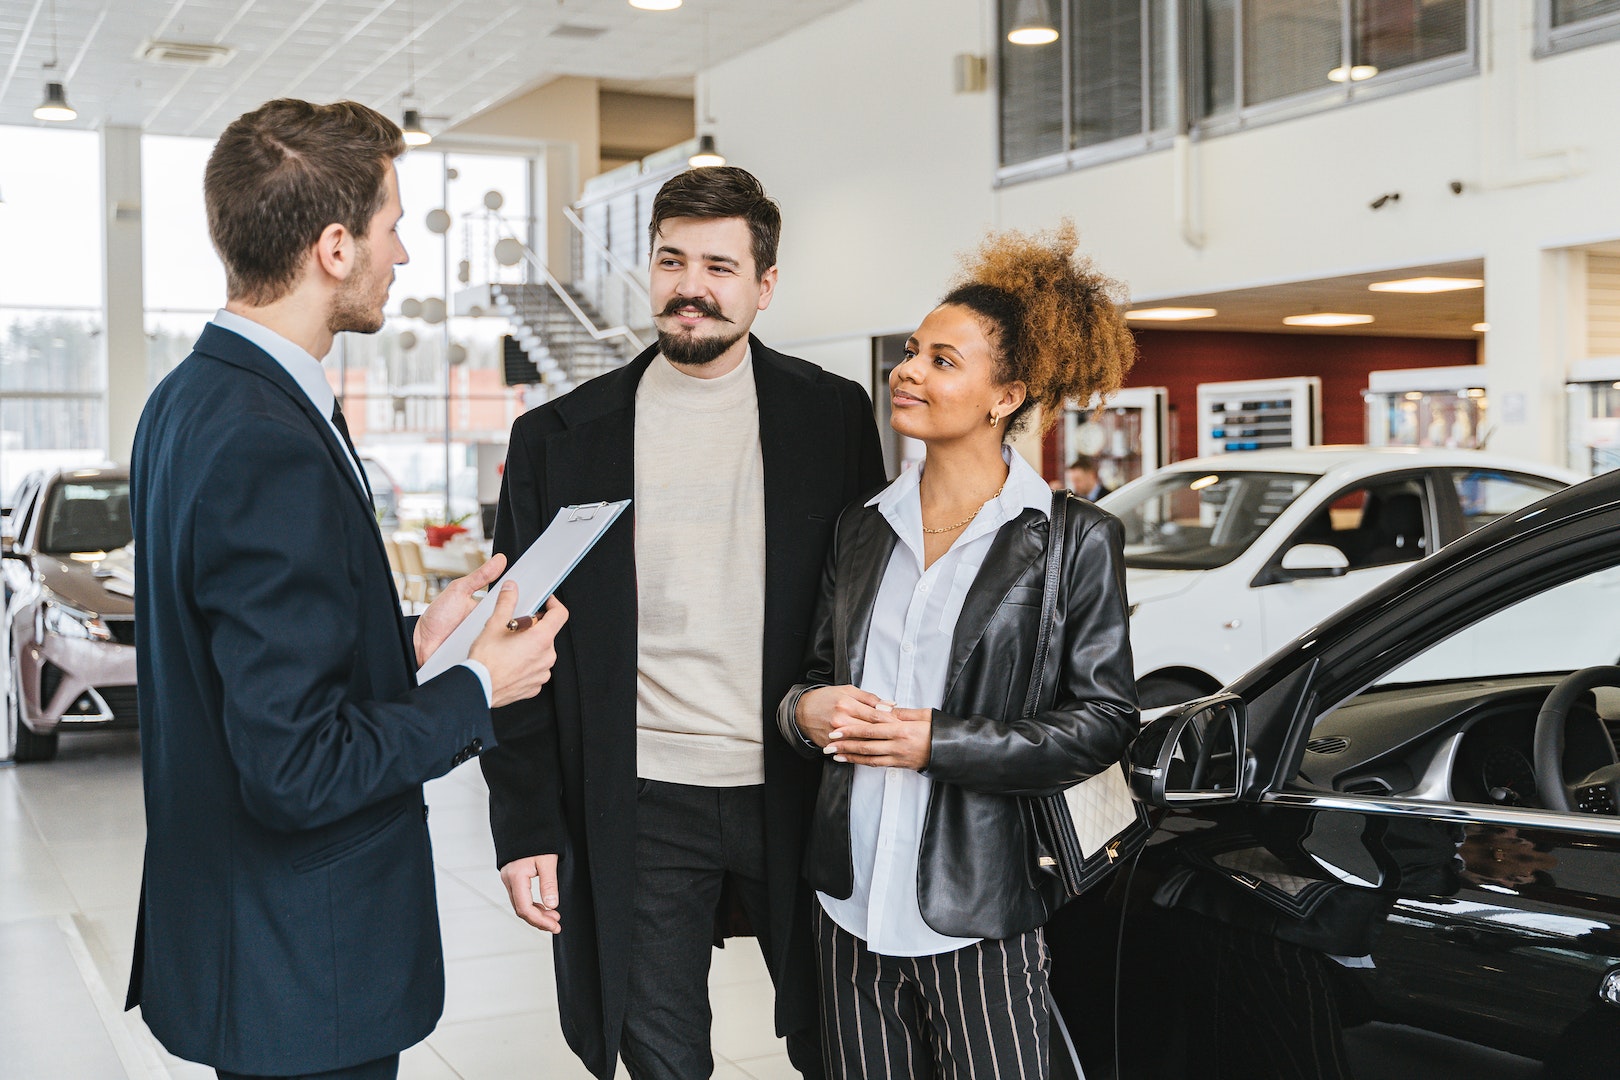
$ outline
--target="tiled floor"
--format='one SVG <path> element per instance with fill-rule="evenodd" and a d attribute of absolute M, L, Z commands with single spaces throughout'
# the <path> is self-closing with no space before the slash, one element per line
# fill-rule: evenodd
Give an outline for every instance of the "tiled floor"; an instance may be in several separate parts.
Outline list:
<path fill-rule="evenodd" d="M 121 1012 L 130 959 L 144 830 L 137 736 L 109 733 L 63 737 L 57 761 L 16 767 L 0 762 L 0 1074 L 9 1080 L 208 1080 L 213 1070 L 174 1058 L 160 1048 L 135 1013 Z M 401 1076 L 407 1080 L 526 1080 L 587 1080 L 589 1075 L 568 1050 L 558 1027 L 549 938 L 519 922 L 509 909 L 493 866 L 482 776 L 471 763 L 428 786 L 447 969 L 447 998 L 443 1020 L 427 1041 L 403 1054 Z M 772 990 L 756 945 L 749 939 L 715 952 L 711 978 L 717 1080 L 790 1080 L 796 1076 L 771 1028 Z"/>

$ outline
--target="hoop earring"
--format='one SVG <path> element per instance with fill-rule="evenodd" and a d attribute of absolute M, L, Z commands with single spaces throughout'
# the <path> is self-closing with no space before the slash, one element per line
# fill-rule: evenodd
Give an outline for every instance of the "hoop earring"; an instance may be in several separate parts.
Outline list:
<path fill-rule="evenodd" d="M 993 412 L 991 412 L 989 418 L 990 427 L 994 428 L 998 426 L 1001 417 Z"/>

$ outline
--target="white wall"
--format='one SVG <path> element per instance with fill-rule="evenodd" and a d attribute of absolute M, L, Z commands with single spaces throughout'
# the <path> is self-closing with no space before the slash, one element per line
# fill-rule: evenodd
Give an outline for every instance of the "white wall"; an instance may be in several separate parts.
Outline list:
<path fill-rule="evenodd" d="M 755 171 L 784 208 L 781 291 L 758 328 L 775 345 L 807 344 L 853 357 L 857 338 L 913 327 L 947 286 L 958 252 L 970 249 L 988 226 L 1042 227 L 1070 214 L 1080 226 L 1084 247 L 1139 300 L 1482 256 L 1486 262 L 1487 361 L 1497 416 L 1493 449 L 1555 461 L 1561 459 L 1562 378 L 1574 340 L 1564 261 L 1552 249 L 1620 236 L 1620 136 L 1607 103 L 1620 99 L 1620 44 L 1601 45 L 1533 61 L 1530 0 L 1482 0 L 1481 75 L 1210 139 L 1192 147 L 1187 168 L 1201 197 L 1202 247 L 1185 241 L 1175 213 L 1176 153 L 1167 150 L 995 189 L 995 94 L 956 95 L 951 86 L 951 57 L 962 52 L 994 55 L 990 6 L 983 0 L 864 0 L 714 69 L 707 75 L 720 144 L 732 162 Z M 1402 199 L 1374 213 L 1368 202 L 1394 190 Z"/>

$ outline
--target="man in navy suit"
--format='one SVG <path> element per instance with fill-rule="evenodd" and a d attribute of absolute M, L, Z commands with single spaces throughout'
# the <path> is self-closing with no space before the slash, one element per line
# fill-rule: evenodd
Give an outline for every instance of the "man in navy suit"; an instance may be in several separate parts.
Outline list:
<path fill-rule="evenodd" d="M 489 709 L 536 695 L 550 676 L 554 637 L 567 613 L 556 603 L 533 628 L 508 631 L 517 593 L 509 586 L 465 662 L 418 686 L 415 671 L 474 606 L 473 593 L 501 575 L 501 556 L 449 588 L 412 626 L 402 617 L 362 469 L 320 363 L 339 331 L 376 332 L 403 247 L 395 231 L 401 212 L 394 159 L 405 150 L 398 127 L 369 107 L 276 100 L 232 122 L 214 148 L 203 183 L 212 239 L 227 269 L 228 302 L 199 338 L 194 351 L 150 396 L 134 443 L 132 481 L 147 849 L 128 1007 L 141 1006 L 146 1024 L 172 1053 L 214 1066 L 220 1077 L 394 1078 L 400 1050 L 427 1036 L 442 1012 L 444 979 L 423 784 L 495 744 Z"/>

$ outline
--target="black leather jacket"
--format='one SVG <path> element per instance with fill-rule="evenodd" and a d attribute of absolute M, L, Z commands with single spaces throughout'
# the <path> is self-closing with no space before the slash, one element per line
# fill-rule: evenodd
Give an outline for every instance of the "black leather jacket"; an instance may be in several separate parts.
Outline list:
<path fill-rule="evenodd" d="M 939 934 L 1000 939 L 1043 925 L 1054 902 L 1052 888 L 1039 880 L 1018 796 L 1049 794 L 1095 774 L 1120 759 L 1138 721 L 1122 555 L 1122 525 L 1089 502 L 1070 498 L 1059 612 L 1052 636 L 1060 661 L 1048 708 L 1029 719 L 1021 717 L 1031 675 L 1045 576 L 1047 517 L 1028 508 L 999 530 L 962 607 L 955 631 L 942 708 L 933 709 L 929 777 L 934 781 L 921 838 L 917 890 L 922 917 Z M 803 681 L 788 693 L 778 709 L 778 726 L 786 740 L 806 756 L 823 756 L 803 736 L 795 722 L 798 698 L 819 685 L 860 685 L 874 602 L 897 538 L 877 507 L 851 506 L 840 518 L 823 578 Z M 844 899 L 854 892 L 849 817 L 854 765 L 825 760 L 804 870 L 812 887 Z"/>

